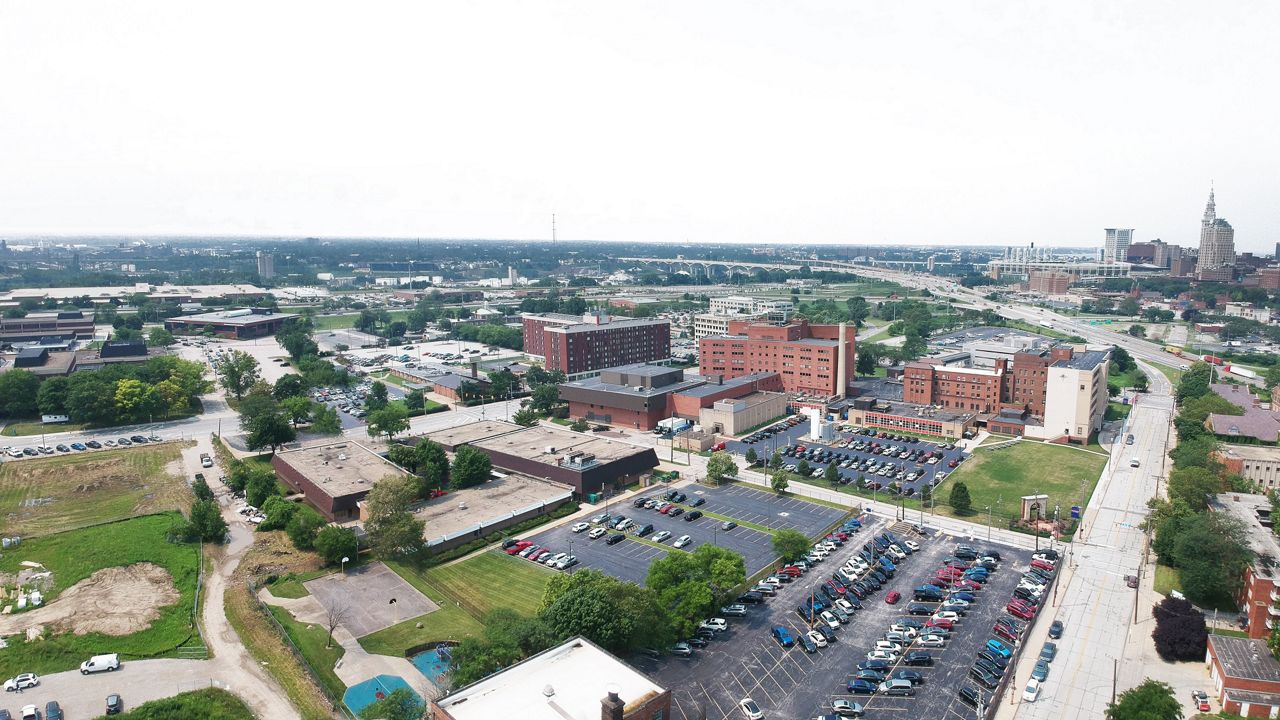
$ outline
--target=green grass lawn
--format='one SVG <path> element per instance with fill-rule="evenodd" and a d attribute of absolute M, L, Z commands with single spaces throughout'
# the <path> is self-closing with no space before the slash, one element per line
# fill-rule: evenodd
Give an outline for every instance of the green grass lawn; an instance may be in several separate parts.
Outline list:
<path fill-rule="evenodd" d="M 267 587 L 274 597 L 295 599 L 304 597 L 310 594 L 302 583 L 334 572 L 334 568 L 328 568 L 302 573 L 290 573 L 280 577 Z"/>
<path fill-rule="evenodd" d="M 21 421 L 8 423 L 0 433 L 0 435 L 12 437 L 39 435 L 46 433 L 75 432 L 84 430 L 89 427 L 89 423 L 67 423 L 47 424 L 36 421 Z"/>
<path fill-rule="evenodd" d="M 445 594 L 458 600 L 464 607 L 479 615 L 478 620 L 494 608 L 505 607 L 525 615 L 532 615 L 537 612 L 544 590 L 555 572 L 524 560 L 513 558 L 498 550 L 492 550 L 461 562 L 433 567 L 423 572 L 426 582 Z"/>
<path fill-rule="evenodd" d="M 387 565 L 408 582 L 439 605 L 439 609 L 426 615 L 411 619 L 361 638 L 359 642 L 367 652 L 402 657 L 408 648 L 440 641 L 459 641 L 468 637 L 479 636 L 483 630 L 482 623 L 438 590 L 427 584 L 420 573 L 411 566 L 388 561 Z"/>
<path fill-rule="evenodd" d="M 28 537 L 46 535 L 88 525 L 140 515 L 189 507 L 191 494 L 185 478 L 166 473 L 166 466 L 180 458 L 183 443 L 165 443 L 117 450 L 107 450 L 3 463 L 0 467 L 0 533 Z"/>
<path fill-rule="evenodd" d="M 1131 405 L 1118 402 L 1109 402 L 1105 415 L 1105 420 L 1109 421 L 1120 420 L 1128 417 L 1132 409 Z"/>
<path fill-rule="evenodd" d="M 1157 593 L 1167 596 L 1174 590 L 1181 591 L 1180 575 L 1179 571 L 1175 568 L 1157 563 L 1153 584 L 1153 588 Z"/>
<path fill-rule="evenodd" d="M 974 515 L 983 513 L 985 506 L 1000 507 L 996 514 L 1008 517 L 1019 512 L 1019 497 L 1038 493 L 1048 495 L 1048 506 L 1060 505 L 1064 516 L 1072 505 L 1085 506 L 1108 458 L 1079 449 L 1049 444 L 1024 441 L 1008 447 L 978 451 L 951 474 L 937 490 L 937 512 L 954 516 L 954 511 L 945 503 L 955 482 L 963 481 L 969 489 Z"/>
<path fill-rule="evenodd" d="M 329 649 L 325 647 L 328 640 L 327 628 L 320 625 L 310 624 L 297 621 L 286 609 L 268 604 L 267 608 L 281 625 L 292 642 L 301 652 L 326 687 L 334 697 L 341 698 L 348 687 L 337 676 L 333 669 L 345 653 L 345 649 L 335 641 Z"/>
<path fill-rule="evenodd" d="M 206 688 L 178 694 L 171 697 L 144 703 L 115 717 L 121 720 L 178 720 L 184 718 L 200 718 L 204 720 L 253 720 L 254 716 L 248 707 L 237 697 L 228 691 L 218 688 Z M 127 692 L 121 696 L 127 699 Z"/>
<path fill-rule="evenodd" d="M 127 660 L 161 655 L 186 642 L 195 631 L 192 622 L 195 583 L 198 571 L 198 545 L 168 542 L 169 531 L 182 523 L 183 519 L 178 513 L 163 513 L 26 540 L 18 549 L 5 552 L 0 558 L 0 573 L 16 573 L 22 561 L 39 562 L 53 572 L 54 582 L 45 602 L 54 602 L 60 592 L 104 568 L 150 562 L 165 568 L 171 575 L 179 595 L 178 603 L 160 608 L 158 617 L 147 629 L 127 636 L 57 634 L 28 644 L 19 636 L 9 638 L 9 647 L 0 653 L 0 676 L 7 677 L 20 672 L 49 673 L 73 668 L 90 655 L 117 651 Z"/>

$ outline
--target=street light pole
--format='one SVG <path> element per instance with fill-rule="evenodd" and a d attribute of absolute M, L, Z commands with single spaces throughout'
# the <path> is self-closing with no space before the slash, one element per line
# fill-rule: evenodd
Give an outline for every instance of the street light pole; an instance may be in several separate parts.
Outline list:
<path fill-rule="evenodd" d="M 986 506 L 986 510 L 988 511 L 988 525 L 987 542 L 990 543 L 991 541 L 992 525 L 992 506 Z"/>

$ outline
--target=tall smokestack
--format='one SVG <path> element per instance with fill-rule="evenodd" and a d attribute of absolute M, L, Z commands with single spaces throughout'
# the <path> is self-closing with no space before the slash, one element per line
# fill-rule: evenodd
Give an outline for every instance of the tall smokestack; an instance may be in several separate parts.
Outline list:
<path fill-rule="evenodd" d="M 846 323 L 842 322 L 839 324 L 838 346 L 838 360 L 837 379 L 838 385 L 837 392 L 839 397 L 843 398 L 847 397 L 847 346 L 846 337 L 847 327 Z"/>

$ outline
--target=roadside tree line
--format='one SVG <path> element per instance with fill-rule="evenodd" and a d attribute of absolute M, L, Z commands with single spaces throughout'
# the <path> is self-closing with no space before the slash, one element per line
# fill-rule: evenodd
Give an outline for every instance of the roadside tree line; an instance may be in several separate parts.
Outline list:
<path fill-rule="evenodd" d="M 111 364 L 99 370 L 78 371 L 68 376 L 55 376 L 42 379 L 27 369 L 15 368 L 0 375 L 0 412 L 11 418 L 33 418 L 39 415 L 66 415 L 74 422 L 105 426 L 142 422 L 190 412 L 199 396 L 210 389 L 210 383 L 204 379 L 204 366 L 164 354 L 136 364 Z"/>

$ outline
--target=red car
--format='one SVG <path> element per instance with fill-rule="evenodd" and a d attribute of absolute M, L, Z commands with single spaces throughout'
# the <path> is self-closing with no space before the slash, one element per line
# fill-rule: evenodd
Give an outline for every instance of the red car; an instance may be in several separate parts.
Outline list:
<path fill-rule="evenodd" d="M 930 628 L 940 628 L 949 631 L 954 631 L 954 624 L 950 619 L 929 618 L 931 619 L 925 622 L 925 627 Z"/>
<path fill-rule="evenodd" d="M 1211 710 L 1207 694 L 1203 691 L 1193 691 L 1193 701 L 1199 712 L 1210 712 Z"/>
<path fill-rule="evenodd" d="M 778 570 L 779 574 L 780 573 L 786 574 L 793 577 L 799 577 L 803 572 L 797 567 L 791 566 L 787 566 Z"/>
<path fill-rule="evenodd" d="M 675 505 L 668 505 L 664 507 L 658 512 L 665 515 L 669 514 L 670 510 L 676 507 Z"/>
<path fill-rule="evenodd" d="M 520 541 L 505 550 L 510 555 L 515 555 L 526 548 L 533 544 L 531 541 Z"/>
<path fill-rule="evenodd" d="M 957 467 L 958 463 L 955 459 L 952 460 L 948 462 L 948 467 L 953 469 Z"/>
<path fill-rule="evenodd" d="M 961 580 L 954 584 L 954 588 L 958 590 L 976 591 L 981 589 L 981 584 L 971 580 Z"/>
<path fill-rule="evenodd" d="M 901 598 L 901 594 L 897 591 L 891 591 L 886 595 L 885 602 L 892 605 L 897 603 Z"/>
<path fill-rule="evenodd" d="M 1008 612 L 1015 617 L 1025 620 L 1033 619 L 1034 613 L 1030 608 L 1019 606 L 1011 605 L 1006 607 L 1007 612 Z"/>
<path fill-rule="evenodd" d="M 1051 563 L 1040 559 L 1033 559 L 1030 564 L 1031 567 L 1043 570 L 1047 572 L 1052 572 L 1055 570 L 1055 566 Z"/>
<path fill-rule="evenodd" d="M 1018 638 L 1016 634 L 1008 627 L 1004 625 L 996 624 L 993 628 L 993 633 L 1003 639 L 1013 642 L 1017 642 Z"/>

